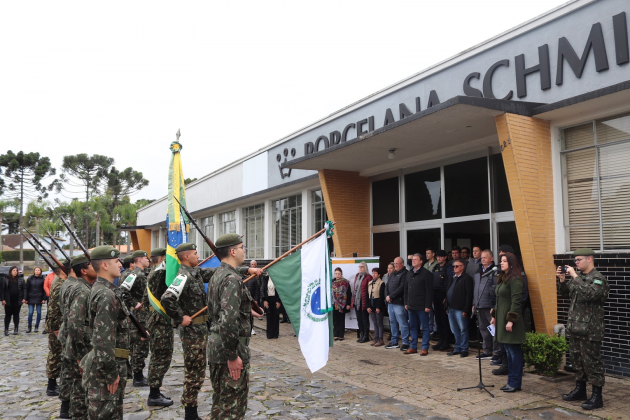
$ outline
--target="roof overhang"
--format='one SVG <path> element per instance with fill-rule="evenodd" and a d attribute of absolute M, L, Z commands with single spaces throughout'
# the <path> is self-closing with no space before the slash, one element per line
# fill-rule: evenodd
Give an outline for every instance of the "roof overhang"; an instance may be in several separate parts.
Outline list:
<path fill-rule="evenodd" d="M 396 159 L 422 155 L 428 152 L 434 153 L 454 147 L 461 147 L 481 139 L 496 137 L 495 116 L 508 112 L 514 114 L 532 116 L 533 110 L 545 104 L 536 103 L 459 96 L 357 138 L 285 163 L 283 167 L 312 170 L 327 169 L 337 169 L 361 172 L 367 168 L 380 166 L 387 162 L 388 150 L 395 149 Z"/>

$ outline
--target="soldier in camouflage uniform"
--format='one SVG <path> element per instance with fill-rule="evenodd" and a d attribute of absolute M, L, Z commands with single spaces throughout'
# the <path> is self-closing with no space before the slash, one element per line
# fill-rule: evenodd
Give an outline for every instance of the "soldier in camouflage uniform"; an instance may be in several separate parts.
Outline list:
<path fill-rule="evenodd" d="M 147 406 L 169 406 L 173 404 L 172 400 L 161 393 L 160 389 L 164 377 L 170 366 L 172 359 L 174 336 L 171 320 L 162 310 L 156 311 L 154 307 L 150 302 L 149 291 L 151 294 L 151 298 L 155 305 L 161 306 L 160 299 L 166 290 L 165 275 L 165 262 L 166 248 L 157 248 L 151 251 L 152 270 L 147 279 L 147 293 L 145 293 L 143 305 L 150 311 L 146 326 L 151 332 L 150 342 L 151 354 L 148 372 L 148 383 L 150 387 L 150 391 L 147 402 Z"/>
<path fill-rule="evenodd" d="M 263 316 L 252 311 L 252 298 L 237 268 L 244 261 L 245 251 L 241 238 L 236 234 L 227 234 L 219 238 L 216 243 L 218 257 L 222 262 L 208 286 L 208 312 L 211 324 L 208 346 L 208 359 L 213 392 L 212 419 L 243 419 L 246 411 L 249 383 L 249 370 L 250 352 L 248 347 L 251 333 L 251 315 Z"/>
<path fill-rule="evenodd" d="M 59 293 L 62 285 L 68 276 L 58 267 L 53 269 L 55 276 L 51 286 L 49 301 L 47 308 L 47 312 L 46 331 L 48 331 L 48 344 L 49 352 L 47 360 L 46 370 L 48 379 L 48 384 L 46 392 L 48 396 L 59 396 L 59 387 L 56 380 L 60 375 L 62 363 L 62 346 L 57 337 L 62 323 L 62 318 L 59 306 Z"/>
<path fill-rule="evenodd" d="M 181 264 L 178 274 L 161 298 L 161 303 L 167 314 L 179 326 L 179 333 L 182 343 L 185 366 L 185 374 L 183 394 L 181 400 L 185 408 L 185 420 L 198 420 L 197 408 L 198 404 L 197 397 L 205 376 L 207 333 L 207 315 L 201 315 L 194 319 L 190 317 L 205 307 L 206 297 L 203 284 L 208 282 L 217 268 L 196 268 L 198 261 L 198 255 L 195 244 L 184 243 L 175 248 Z M 253 269 L 242 268 L 240 272 L 245 273 L 249 270 L 261 271 Z"/>
<path fill-rule="evenodd" d="M 146 251 L 140 250 L 136 250 L 132 255 L 134 269 L 125 277 L 121 277 L 120 288 L 123 293 L 124 299 L 128 308 L 133 310 L 139 322 L 146 327 L 146 323 L 148 316 L 148 308 L 143 305 L 143 296 L 146 292 L 147 284 L 145 269 L 149 267 L 149 259 Z M 144 387 L 148 386 L 147 380 L 143 375 L 143 370 L 145 366 L 145 361 L 149 352 L 149 340 L 142 340 L 139 332 L 136 328 L 130 329 L 130 347 L 131 351 L 130 360 L 131 366 L 133 373 L 133 387 Z"/>
<path fill-rule="evenodd" d="M 606 279 L 594 266 L 594 250 L 582 247 L 574 252 L 575 261 L 579 275 L 573 267 L 566 266 L 566 275 L 562 273 L 561 267 L 557 267 L 558 285 L 558 292 L 562 295 L 569 296 L 571 301 L 569 309 L 567 331 L 570 335 L 570 355 L 576 375 L 576 388 L 569 393 L 562 396 L 565 401 L 579 401 L 587 399 L 586 388 L 587 381 L 592 384 L 592 397 L 582 404 L 582 408 L 589 410 L 603 407 L 602 390 L 605 381 L 603 362 L 601 356 L 601 345 L 604 335 L 604 305 L 610 289 Z"/>
<path fill-rule="evenodd" d="M 88 318 L 88 300 L 92 285 L 96 280 L 97 276 L 90 262 L 84 254 L 72 259 L 72 269 L 77 277 L 77 284 L 66 292 L 65 299 L 70 302 L 65 326 L 66 342 L 64 350 L 64 358 L 75 361 L 71 366 L 71 377 L 70 416 L 74 419 L 84 419 L 88 413 L 85 400 L 86 395 L 82 385 L 82 373 L 79 366 L 81 359 L 92 349 L 91 340 L 91 331 Z"/>
<path fill-rule="evenodd" d="M 110 246 L 101 246 L 94 249 L 91 254 L 92 265 L 98 277 L 91 289 L 88 301 L 88 311 L 89 325 L 92 330 L 92 350 L 85 355 L 80 363 L 83 372 L 82 383 L 87 395 L 87 407 L 88 419 L 123 419 L 123 400 L 126 382 L 127 369 L 126 360 L 129 356 L 129 336 L 128 311 L 120 295 L 115 291 L 119 288 L 113 284 L 114 278 L 119 275 L 121 265 L 118 259 L 119 251 Z"/>

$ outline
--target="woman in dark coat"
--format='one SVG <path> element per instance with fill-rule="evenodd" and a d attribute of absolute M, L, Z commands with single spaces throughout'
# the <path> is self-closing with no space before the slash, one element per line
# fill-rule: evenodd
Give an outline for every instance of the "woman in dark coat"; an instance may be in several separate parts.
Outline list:
<path fill-rule="evenodd" d="M 277 339 L 279 336 L 279 318 L 281 303 L 277 290 L 276 290 L 272 280 L 268 275 L 264 275 L 262 281 L 262 286 L 261 291 L 263 304 L 267 314 L 267 329 L 266 333 L 267 339 Z"/>
<path fill-rule="evenodd" d="M 496 305 L 494 309 L 491 324 L 495 325 L 497 341 L 504 346 L 508 363 L 508 383 L 500 389 L 506 392 L 513 392 L 521 390 L 523 370 L 523 353 L 520 345 L 525 341 L 525 329 L 521 309 L 523 284 L 521 276 L 521 270 L 515 255 L 511 253 L 502 254 L 500 263 L 501 271 L 497 280 L 498 284 L 495 290 L 496 298 Z"/>
<path fill-rule="evenodd" d="M 352 298 L 351 288 L 348 281 L 343 276 L 342 269 L 338 266 L 334 272 L 335 278 L 332 283 L 333 301 L 333 330 L 334 340 L 343 341 L 345 333 L 345 321 L 346 313 L 350 311 L 351 307 L 350 305 Z"/>
<path fill-rule="evenodd" d="M 2 303 L 5 308 L 5 336 L 9 336 L 9 328 L 11 317 L 13 317 L 14 327 L 14 334 L 18 335 L 19 318 L 19 314 L 24 296 L 24 282 L 23 277 L 19 276 L 17 266 L 11 266 L 8 276 L 1 281 L 1 288 Z"/>
<path fill-rule="evenodd" d="M 28 320 L 28 328 L 26 332 L 30 333 L 32 329 L 32 321 L 35 308 L 37 309 L 37 316 L 35 326 L 35 331 L 37 334 L 41 318 L 41 313 L 42 305 L 46 300 L 46 295 L 44 287 L 45 278 L 42 274 L 42 270 L 39 266 L 34 268 L 34 274 L 28 277 L 25 287 L 25 294 L 23 302 L 24 304 L 28 304 L 29 311 Z"/>
<path fill-rule="evenodd" d="M 384 329 L 383 320 L 385 308 L 385 284 L 380 277 L 380 272 L 378 268 L 372 268 L 372 280 L 368 283 L 367 300 L 367 310 L 370 316 L 371 321 L 374 326 L 374 339 L 371 345 L 377 347 L 384 345 L 383 336 Z"/>

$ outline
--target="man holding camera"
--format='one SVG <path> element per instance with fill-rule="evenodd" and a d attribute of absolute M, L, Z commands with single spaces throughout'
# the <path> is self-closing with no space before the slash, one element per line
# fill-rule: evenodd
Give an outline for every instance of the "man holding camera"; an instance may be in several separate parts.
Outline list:
<path fill-rule="evenodd" d="M 578 273 L 572 266 L 558 267 L 556 273 L 559 281 L 557 286 L 560 294 L 570 297 L 570 303 L 567 330 L 570 334 L 570 355 L 576 375 L 576 388 L 569 393 L 562 396 L 565 401 L 581 401 L 587 399 L 586 388 L 587 381 L 592 383 L 592 395 L 581 407 L 590 410 L 603 407 L 602 390 L 604 383 L 604 369 L 601 354 L 601 345 L 604 334 L 604 305 L 610 289 L 606 279 L 594 266 L 594 250 L 587 248 L 579 248 L 574 253 L 575 262 Z"/>

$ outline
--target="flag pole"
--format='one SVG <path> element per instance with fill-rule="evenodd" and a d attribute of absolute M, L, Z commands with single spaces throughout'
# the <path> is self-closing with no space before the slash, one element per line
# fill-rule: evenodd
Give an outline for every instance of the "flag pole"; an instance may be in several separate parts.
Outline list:
<path fill-rule="evenodd" d="M 310 237 L 283 254 L 279 257 L 275 259 L 261 269 L 264 271 L 275 264 L 307 243 L 325 232 L 327 228 L 323 228 L 323 229 L 319 231 Z M 192 316 L 191 319 L 193 319 L 203 313 L 207 310 L 207 306 L 206 306 Z M 246 283 L 255 277 L 255 275 L 251 275 L 242 281 Z M 333 226 L 337 223 L 336 222 L 332 222 Z"/>

